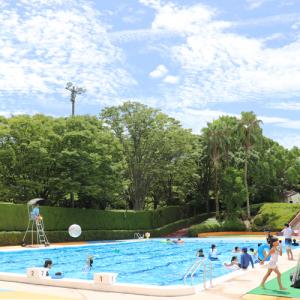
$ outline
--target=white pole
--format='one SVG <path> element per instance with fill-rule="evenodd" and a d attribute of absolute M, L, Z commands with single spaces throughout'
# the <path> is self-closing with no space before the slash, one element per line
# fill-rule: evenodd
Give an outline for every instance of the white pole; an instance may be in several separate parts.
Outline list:
<path fill-rule="evenodd" d="M 203 284 L 205 290 L 206 288 L 206 264 L 204 260 L 203 261 Z"/>

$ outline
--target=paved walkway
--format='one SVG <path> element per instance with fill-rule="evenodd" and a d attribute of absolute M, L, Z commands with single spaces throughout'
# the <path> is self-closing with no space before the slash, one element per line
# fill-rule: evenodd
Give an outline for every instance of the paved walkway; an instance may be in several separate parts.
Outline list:
<path fill-rule="evenodd" d="M 152 299 L 159 300 L 197 300 L 201 299 L 218 300 L 240 299 L 251 300 L 273 300 L 278 299 L 283 300 L 284 298 L 269 297 L 253 295 L 244 295 L 249 291 L 258 286 L 262 278 L 266 271 L 266 267 L 257 266 L 256 268 L 243 272 L 235 277 L 219 284 L 215 281 L 213 288 L 202 291 L 195 295 L 179 297 L 158 297 L 135 295 L 128 294 L 108 293 L 75 289 L 61 288 L 24 284 L 8 282 L 0 282 L 0 299 L 40 299 L 46 300 L 51 299 L 64 300 L 86 299 L 91 300 L 95 299 L 116 300 L 148 300 Z M 279 258 L 279 266 L 281 273 L 288 270 L 296 265 L 297 261 L 288 261 L 285 253 L 284 256 Z M 296 259 L 300 254 L 300 249 L 293 252 Z M 8 292 L 2 289 L 8 289 Z M 270 279 L 275 277 L 274 274 Z"/>

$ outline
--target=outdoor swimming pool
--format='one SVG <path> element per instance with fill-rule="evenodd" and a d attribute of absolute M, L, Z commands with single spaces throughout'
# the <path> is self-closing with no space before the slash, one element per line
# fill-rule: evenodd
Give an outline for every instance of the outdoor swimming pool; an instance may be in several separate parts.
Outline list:
<path fill-rule="evenodd" d="M 161 286 L 176 285 L 183 285 L 183 277 L 186 271 L 196 259 L 196 251 L 202 248 L 207 258 L 211 244 L 216 244 L 219 252 L 219 261 L 212 262 L 213 266 L 213 277 L 215 278 L 233 271 L 223 266 L 223 262 L 229 261 L 233 255 L 232 250 L 235 246 L 253 248 L 257 249 L 258 240 L 224 239 L 221 238 L 201 239 L 186 238 L 184 244 L 179 245 L 166 243 L 160 239 L 152 239 L 143 241 L 131 242 L 121 242 L 102 244 L 90 244 L 82 246 L 52 248 L 26 249 L 18 251 L 0 251 L 0 272 L 26 273 L 26 269 L 30 267 L 41 267 L 45 259 L 51 259 L 53 262 L 52 274 L 59 271 L 64 273 L 65 278 L 89 279 L 93 279 L 93 272 L 114 272 L 118 273 L 117 282 L 128 283 L 148 284 Z M 94 262 L 92 270 L 87 273 L 83 271 L 86 259 L 90 255 L 94 255 Z M 197 273 L 194 280 L 195 284 L 201 283 L 203 278 L 202 267 Z"/>

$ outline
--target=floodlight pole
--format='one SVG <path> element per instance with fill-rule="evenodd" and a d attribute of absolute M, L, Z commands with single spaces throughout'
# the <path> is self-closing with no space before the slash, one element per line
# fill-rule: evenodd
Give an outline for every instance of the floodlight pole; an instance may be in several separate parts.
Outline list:
<path fill-rule="evenodd" d="M 75 102 L 77 94 L 81 94 L 85 93 L 86 90 L 85 89 L 80 87 L 76 87 L 72 82 L 68 82 L 65 88 L 71 92 L 70 99 L 70 100 L 72 104 L 72 118 L 75 114 Z M 70 194 L 71 206 L 74 207 L 74 193 L 73 190 Z"/>
<path fill-rule="evenodd" d="M 71 94 L 70 98 L 72 105 L 72 116 L 76 115 L 75 114 L 75 107 L 76 91 L 74 85 L 73 88 L 71 90 Z"/>
<path fill-rule="evenodd" d="M 77 94 L 81 94 L 85 93 L 86 90 L 85 89 L 80 87 L 76 87 L 72 82 L 68 82 L 65 88 L 71 92 L 70 99 L 70 100 L 72 104 L 72 116 L 76 115 L 75 114 L 75 102 Z"/>

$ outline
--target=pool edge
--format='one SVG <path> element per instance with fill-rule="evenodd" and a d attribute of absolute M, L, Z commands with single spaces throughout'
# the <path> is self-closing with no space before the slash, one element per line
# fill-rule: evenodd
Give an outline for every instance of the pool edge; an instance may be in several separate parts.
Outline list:
<path fill-rule="evenodd" d="M 153 296 L 163 296 L 170 297 L 183 296 L 194 295 L 196 292 L 196 288 L 193 286 L 161 286 L 134 284 L 117 283 L 109 285 L 101 284 L 95 284 L 92 280 L 72 279 L 68 279 L 34 278 L 30 278 L 23 274 L 0 272 L 0 281 L 5 281 L 22 283 L 42 285 L 68 288 L 89 290 L 107 292 L 112 292 L 121 293 L 142 295 Z"/>

